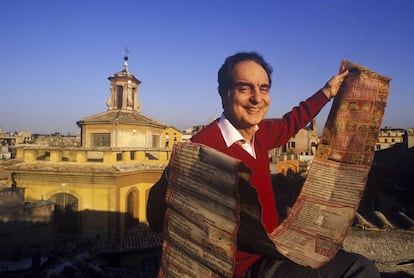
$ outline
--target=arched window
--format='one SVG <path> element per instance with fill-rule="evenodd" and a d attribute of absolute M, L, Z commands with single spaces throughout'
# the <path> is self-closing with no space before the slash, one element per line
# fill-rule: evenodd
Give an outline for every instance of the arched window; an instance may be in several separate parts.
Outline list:
<path fill-rule="evenodd" d="M 136 215 L 135 210 L 136 194 L 135 190 L 129 192 L 127 196 L 127 211 L 134 219 Z"/>
<path fill-rule="evenodd" d="M 78 209 L 78 200 L 74 195 L 67 193 L 57 193 L 51 197 L 51 200 L 56 204 L 54 205 L 60 208 L 60 209 L 67 210 L 75 211 L 75 213 Z"/>
<path fill-rule="evenodd" d="M 122 109 L 123 99 L 123 86 L 118 85 L 117 88 L 117 109 Z"/>
<path fill-rule="evenodd" d="M 55 204 L 54 219 L 54 231 L 61 233 L 67 233 L 74 234 L 79 232 L 79 224 L 78 203 L 78 199 L 74 195 L 67 193 L 57 193 L 51 197 L 52 202 L 56 203 Z"/>
<path fill-rule="evenodd" d="M 133 226 L 137 221 L 138 220 L 137 209 L 136 209 L 138 205 L 137 195 L 137 191 L 134 189 L 135 190 L 131 190 L 127 195 L 126 200 L 126 209 L 127 213 L 126 222 L 126 226 L 127 228 Z"/>

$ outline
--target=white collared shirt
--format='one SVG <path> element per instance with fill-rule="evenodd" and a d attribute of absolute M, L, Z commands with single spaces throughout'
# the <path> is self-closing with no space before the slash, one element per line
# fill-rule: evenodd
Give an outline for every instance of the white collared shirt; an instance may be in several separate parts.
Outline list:
<path fill-rule="evenodd" d="M 254 135 L 252 141 L 253 142 L 249 142 L 244 139 L 237 129 L 233 126 L 229 120 L 225 118 L 224 114 L 222 114 L 218 122 L 218 125 L 220 129 L 222 135 L 225 141 L 227 147 L 229 147 L 233 144 L 238 144 L 253 157 L 256 158 L 256 156 L 254 148 Z M 258 129 L 258 126 L 256 124 L 255 131 L 259 130 Z"/>

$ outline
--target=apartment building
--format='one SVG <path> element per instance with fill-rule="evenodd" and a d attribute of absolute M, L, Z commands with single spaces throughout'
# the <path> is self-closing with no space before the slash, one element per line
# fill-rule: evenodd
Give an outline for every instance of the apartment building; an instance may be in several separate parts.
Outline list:
<path fill-rule="evenodd" d="M 377 142 L 376 146 L 376 150 L 381 150 L 386 149 L 390 147 L 395 144 L 404 142 L 404 136 L 406 132 L 406 129 L 387 127 L 380 129 L 380 133 L 379 133 Z"/>

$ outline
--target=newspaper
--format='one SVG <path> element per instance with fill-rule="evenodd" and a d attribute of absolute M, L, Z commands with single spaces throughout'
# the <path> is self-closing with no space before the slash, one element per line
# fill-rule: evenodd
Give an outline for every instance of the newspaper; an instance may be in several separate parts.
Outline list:
<path fill-rule="evenodd" d="M 341 246 L 355 217 L 365 186 L 374 155 L 376 142 L 388 96 L 390 79 L 354 63 L 344 60 L 340 67 L 350 71 L 334 101 L 319 144 L 303 188 L 287 218 L 271 233 L 267 233 L 260 220 L 261 210 L 256 191 L 248 182 L 250 171 L 242 162 L 205 146 L 189 143 L 181 143 L 175 144 L 170 164 L 170 173 L 166 199 L 168 207 L 165 220 L 162 262 L 159 277 L 233 277 L 235 254 L 237 248 L 257 254 L 278 257 L 283 256 L 301 265 L 318 268 L 333 258 Z"/>
<path fill-rule="evenodd" d="M 373 158 L 376 144 L 388 96 L 390 79 L 354 63 L 344 60 L 341 65 L 341 69 L 349 69 L 349 74 L 345 79 L 334 101 L 324 128 L 318 148 L 303 187 L 288 217 L 269 236 L 279 252 L 298 264 L 317 268 L 332 259 L 342 244 L 352 223 L 366 184 Z"/>
<path fill-rule="evenodd" d="M 234 270 L 234 258 L 237 245 L 237 234 L 239 226 L 239 209 L 238 186 L 239 180 L 248 179 L 250 175 L 250 170 L 243 163 L 213 149 L 196 144 L 188 143 L 175 143 L 169 166 L 169 178 L 166 196 L 167 208 L 165 219 L 162 262 L 159 277 L 231 277 Z"/>

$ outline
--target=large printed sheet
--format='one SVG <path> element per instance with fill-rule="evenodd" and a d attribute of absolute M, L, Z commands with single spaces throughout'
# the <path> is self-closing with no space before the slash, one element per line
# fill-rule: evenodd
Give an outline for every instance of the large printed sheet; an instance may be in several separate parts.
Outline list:
<path fill-rule="evenodd" d="M 388 96 L 390 78 L 385 77 L 366 68 L 347 61 L 342 61 L 341 68 L 351 71 L 343 83 L 337 96 L 334 101 L 319 144 L 303 188 L 289 215 L 285 221 L 271 233 L 270 237 L 279 252 L 298 264 L 311 266 L 317 268 L 332 259 L 340 247 L 352 223 L 366 184 L 373 158 L 376 144 Z"/>
<path fill-rule="evenodd" d="M 169 166 L 169 182 L 166 196 L 167 208 L 165 219 L 162 264 L 158 277 L 231 277 L 234 269 L 234 258 L 237 245 L 237 235 L 239 224 L 239 211 L 238 184 L 240 179 L 248 179 L 250 175 L 250 170 L 238 161 L 213 149 L 196 144 L 186 143 L 177 143 L 174 147 Z"/>
<path fill-rule="evenodd" d="M 170 164 L 170 174 L 166 200 L 169 207 L 166 214 L 163 247 L 162 264 L 159 277 L 232 277 L 235 252 L 237 248 L 263 255 L 279 257 L 283 256 L 301 265 L 318 268 L 333 258 L 344 240 L 352 223 L 366 184 L 368 173 L 370 169 L 389 91 L 390 78 L 385 77 L 366 68 L 344 60 L 340 66 L 350 71 L 334 101 L 318 147 L 303 188 L 288 216 L 272 233 L 267 234 L 260 220 L 261 210 L 256 191 L 247 181 L 249 177 L 249 170 L 239 161 L 202 145 L 187 143 L 180 143 L 175 145 Z"/>

